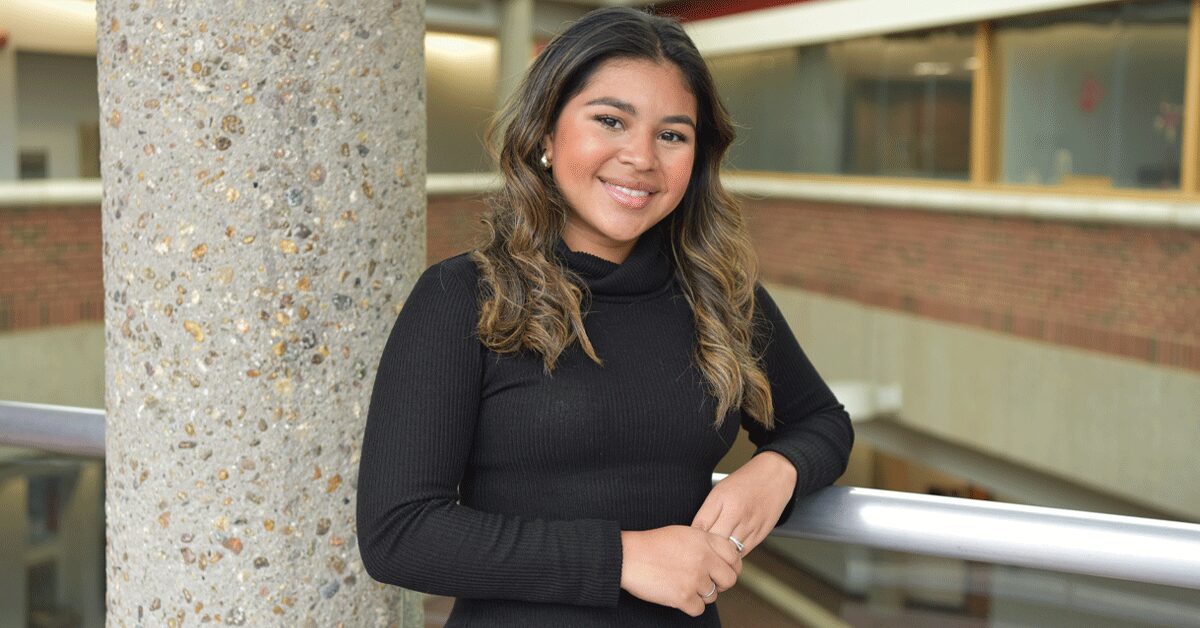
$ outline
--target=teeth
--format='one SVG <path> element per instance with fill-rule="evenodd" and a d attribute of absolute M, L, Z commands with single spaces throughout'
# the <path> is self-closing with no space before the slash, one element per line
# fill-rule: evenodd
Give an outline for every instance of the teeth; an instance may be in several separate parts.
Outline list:
<path fill-rule="evenodd" d="M 612 187 L 616 188 L 626 194 L 635 197 L 645 197 L 649 195 L 649 192 L 640 190 L 636 190 L 618 185 L 617 184 L 609 183 Z"/>

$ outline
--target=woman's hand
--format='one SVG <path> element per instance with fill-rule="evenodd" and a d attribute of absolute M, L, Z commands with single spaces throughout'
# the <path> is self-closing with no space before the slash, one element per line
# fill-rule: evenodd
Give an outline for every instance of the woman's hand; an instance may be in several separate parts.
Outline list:
<path fill-rule="evenodd" d="M 694 617 L 703 614 L 706 604 L 715 601 L 718 593 L 733 586 L 741 572 L 742 564 L 735 547 L 727 539 L 693 527 L 673 525 L 644 531 L 621 531 L 623 558 L 620 587 L 639 599 L 676 608 Z M 713 588 L 715 582 L 716 588 L 713 594 L 707 597 L 701 597 Z"/>
<path fill-rule="evenodd" d="M 748 554 L 769 535 L 795 491 L 797 476 L 796 468 L 787 458 L 775 452 L 767 451 L 754 456 L 740 468 L 715 485 L 694 518 L 692 526 L 719 536 L 732 546 L 729 536 L 733 536 L 744 544 L 741 557 Z"/>

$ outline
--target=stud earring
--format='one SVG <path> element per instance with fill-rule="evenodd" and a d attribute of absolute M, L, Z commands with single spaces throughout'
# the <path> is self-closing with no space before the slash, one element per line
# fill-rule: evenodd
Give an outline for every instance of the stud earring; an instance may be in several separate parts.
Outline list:
<path fill-rule="evenodd" d="M 546 170 L 550 170 L 552 166 L 550 161 L 547 156 L 547 155 L 544 151 L 539 160 L 542 167 Z"/>

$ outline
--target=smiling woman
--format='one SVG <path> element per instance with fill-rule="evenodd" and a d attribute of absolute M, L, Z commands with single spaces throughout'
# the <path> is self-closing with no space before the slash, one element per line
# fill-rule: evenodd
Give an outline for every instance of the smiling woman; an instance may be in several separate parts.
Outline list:
<path fill-rule="evenodd" d="M 694 142 L 696 101 L 678 67 L 668 62 L 616 59 L 603 63 L 583 90 L 567 102 L 545 144 L 544 155 L 552 168 L 554 180 L 570 208 L 561 236 L 571 250 L 586 252 L 619 264 L 625 259 L 639 236 L 675 209 L 687 189 L 695 156 Z"/>
<path fill-rule="evenodd" d="M 434 264 L 416 281 L 381 356 L 364 435 L 358 485 L 358 541 L 366 570 L 381 582 L 458 598 L 446 626 L 721 626 L 715 602 L 739 577 L 742 557 L 755 549 L 800 497 L 832 482 L 845 468 L 853 438 L 848 416 L 806 357 L 767 291 L 757 281 L 757 267 L 740 210 L 719 184 L 719 164 L 735 135 L 703 60 L 678 23 L 634 10 L 613 8 L 591 12 L 546 46 L 489 132 L 504 181 L 484 221 L 489 231 L 476 249 Z M 752 459 L 713 488 L 710 475 L 743 428 L 758 448 Z"/>

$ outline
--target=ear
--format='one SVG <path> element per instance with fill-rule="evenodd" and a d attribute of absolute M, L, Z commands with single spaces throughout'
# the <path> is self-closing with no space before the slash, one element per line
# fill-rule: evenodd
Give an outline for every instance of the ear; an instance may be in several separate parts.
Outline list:
<path fill-rule="evenodd" d="M 553 161 L 553 134 L 547 134 L 543 139 L 542 144 L 542 148 L 548 160 Z"/>

